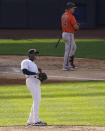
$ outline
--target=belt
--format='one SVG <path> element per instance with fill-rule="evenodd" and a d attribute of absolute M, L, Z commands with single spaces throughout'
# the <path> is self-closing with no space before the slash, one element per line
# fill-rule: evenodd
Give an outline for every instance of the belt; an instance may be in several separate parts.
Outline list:
<path fill-rule="evenodd" d="M 69 33 L 71 32 L 64 31 L 63 32 Z"/>
<path fill-rule="evenodd" d="M 27 74 L 26 78 L 37 78 L 37 76 L 28 76 Z"/>

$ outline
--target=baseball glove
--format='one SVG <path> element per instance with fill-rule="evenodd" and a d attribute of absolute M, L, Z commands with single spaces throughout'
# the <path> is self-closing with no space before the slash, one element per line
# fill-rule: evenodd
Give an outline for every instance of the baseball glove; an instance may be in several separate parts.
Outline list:
<path fill-rule="evenodd" d="M 47 74 L 45 73 L 39 73 L 39 78 L 38 79 L 42 82 L 46 80 L 47 78 Z"/>

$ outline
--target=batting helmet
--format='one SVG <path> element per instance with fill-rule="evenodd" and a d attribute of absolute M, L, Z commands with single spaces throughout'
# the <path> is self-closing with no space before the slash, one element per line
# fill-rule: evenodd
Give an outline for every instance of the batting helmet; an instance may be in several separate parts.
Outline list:
<path fill-rule="evenodd" d="M 66 9 L 72 8 L 72 7 L 76 8 L 76 7 L 75 3 L 71 2 L 67 2 L 66 5 Z"/>

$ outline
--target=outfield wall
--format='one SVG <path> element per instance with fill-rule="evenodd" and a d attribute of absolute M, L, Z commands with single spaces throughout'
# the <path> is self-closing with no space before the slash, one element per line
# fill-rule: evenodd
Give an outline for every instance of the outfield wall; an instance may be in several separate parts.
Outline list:
<path fill-rule="evenodd" d="M 39 0 L 0 0 L 0 28 L 10 28 L 35 29 L 56 29 L 59 27 L 60 29 L 60 17 L 64 10 L 65 6 L 65 3 L 69 0 L 43 0 L 45 1 Z M 86 4 L 85 6 L 81 6 L 77 9 L 76 13 L 76 17 L 80 23 L 82 28 L 93 28 L 101 26 L 105 26 L 105 19 L 104 14 L 105 10 L 104 6 L 105 4 L 105 0 L 78 0 L 81 2 Z M 78 16 L 79 14 L 79 18 Z"/>

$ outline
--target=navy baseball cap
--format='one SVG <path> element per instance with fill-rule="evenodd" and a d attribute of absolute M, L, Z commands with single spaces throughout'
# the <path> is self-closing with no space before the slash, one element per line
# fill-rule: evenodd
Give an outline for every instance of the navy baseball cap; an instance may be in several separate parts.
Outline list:
<path fill-rule="evenodd" d="M 67 2 L 66 5 L 66 9 L 73 8 L 77 8 L 75 3 L 71 2 Z"/>
<path fill-rule="evenodd" d="M 35 49 L 29 49 L 28 52 L 28 54 L 33 54 L 35 53 L 40 54 L 38 53 L 40 52 Z"/>

